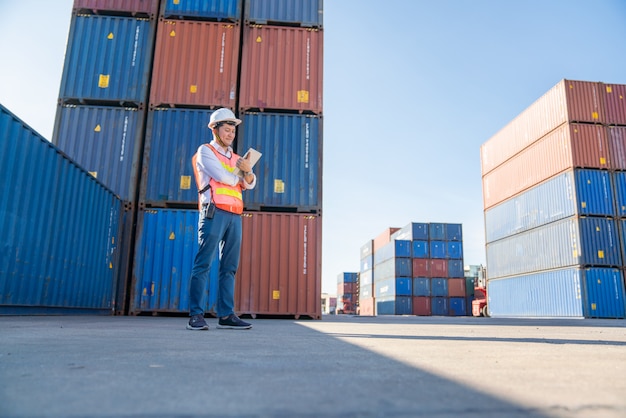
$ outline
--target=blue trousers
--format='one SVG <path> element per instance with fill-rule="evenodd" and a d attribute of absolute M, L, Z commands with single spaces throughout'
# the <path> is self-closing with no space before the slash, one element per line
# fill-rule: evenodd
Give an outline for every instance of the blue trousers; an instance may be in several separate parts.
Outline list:
<path fill-rule="evenodd" d="M 217 209 L 212 219 L 204 219 L 201 213 L 198 225 L 198 238 L 199 248 L 195 258 L 190 281 L 190 316 L 204 313 L 206 304 L 204 296 L 211 264 L 215 257 L 219 257 L 220 243 L 223 243 L 220 262 L 216 311 L 218 317 L 224 317 L 234 313 L 234 298 L 235 276 L 240 260 L 242 229 L 242 221 L 240 215 Z"/>

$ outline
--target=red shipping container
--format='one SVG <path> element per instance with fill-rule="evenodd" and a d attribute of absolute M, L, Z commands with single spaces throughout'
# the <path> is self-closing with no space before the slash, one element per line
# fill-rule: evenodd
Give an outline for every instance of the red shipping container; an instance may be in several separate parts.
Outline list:
<path fill-rule="evenodd" d="M 488 173 L 559 126 L 567 122 L 581 122 L 604 123 L 604 89 L 601 83 L 580 81 L 562 80 L 510 122 L 481 146 L 481 166 L 483 175 Z"/>
<path fill-rule="evenodd" d="M 374 253 L 379 249 L 390 242 L 391 236 L 393 233 L 400 229 L 400 228 L 395 227 L 391 227 L 386 229 L 375 238 L 373 242 L 373 253 Z"/>
<path fill-rule="evenodd" d="M 189 105 L 212 108 L 217 107 L 225 107 L 235 110 L 237 74 L 240 31 L 238 25 L 203 21 L 188 21 L 160 19 L 158 24 L 150 96 L 150 107 L 166 105 Z"/>
<path fill-rule="evenodd" d="M 505 200 L 567 169 L 575 167 L 609 169 L 609 149 L 605 126 L 594 124 L 579 124 L 573 123 L 562 125 L 509 160 L 487 174 L 483 176 L 484 209 L 488 209 Z"/>
<path fill-rule="evenodd" d="M 73 9 L 79 13 L 90 12 L 100 12 L 104 11 L 121 12 L 126 12 L 130 15 L 135 16 L 144 15 L 152 17 L 157 15 L 159 4 L 159 0 L 74 0 Z"/>
<path fill-rule="evenodd" d="M 466 297 L 466 278 L 448 278 L 448 297 Z"/>
<path fill-rule="evenodd" d="M 446 259 L 429 259 L 429 273 L 430 273 L 428 277 L 440 277 L 444 278 L 448 276 L 448 264 Z"/>
<path fill-rule="evenodd" d="M 619 125 L 626 125 L 626 85 L 620 84 L 604 84 L 605 89 L 604 90 L 605 115 L 606 123 L 612 125 L 614 124 Z"/>
<path fill-rule="evenodd" d="M 606 127 L 608 140 L 610 151 L 611 165 L 613 169 L 620 170 L 626 170 L 626 126 L 610 126 Z"/>
<path fill-rule="evenodd" d="M 239 96 L 239 105 L 241 110 L 257 109 L 261 110 L 284 109 L 288 110 L 307 111 L 317 114 L 322 113 L 323 35 L 323 31 L 312 29 L 277 26 L 249 26 L 244 27 L 242 51 L 241 82 Z"/>
<path fill-rule="evenodd" d="M 374 316 L 375 314 L 374 308 L 375 306 L 375 298 L 371 297 L 367 298 L 361 298 L 359 301 L 359 315 L 362 316 Z"/>
<path fill-rule="evenodd" d="M 427 316 L 431 316 L 431 298 L 429 297 L 415 296 L 417 297 L 413 297 L 413 315 Z"/>
<path fill-rule="evenodd" d="M 338 296 L 348 294 L 355 294 L 356 292 L 356 283 L 352 282 L 343 282 L 338 284 L 337 294 Z"/>
<path fill-rule="evenodd" d="M 413 270 L 412 271 L 413 277 L 431 277 L 429 273 L 430 259 L 420 258 L 414 258 L 412 261 L 412 266 Z"/>
<path fill-rule="evenodd" d="M 236 276 L 235 297 L 235 310 L 242 314 L 259 315 L 280 315 L 296 317 L 305 316 L 315 319 L 321 319 L 321 220 L 319 216 L 284 213 L 254 212 L 245 212 L 242 216 L 242 225 L 243 233 L 240 265 Z"/>

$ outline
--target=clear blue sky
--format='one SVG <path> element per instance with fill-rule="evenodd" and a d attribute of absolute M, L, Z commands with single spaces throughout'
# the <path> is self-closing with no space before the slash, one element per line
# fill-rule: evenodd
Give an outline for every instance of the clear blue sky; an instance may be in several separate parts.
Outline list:
<path fill-rule="evenodd" d="M 485 264 L 484 229 L 479 146 L 563 78 L 626 84 L 626 0 L 434 0 L 326 0 L 324 6 L 324 78 L 323 245 L 322 292 L 336 293 L 336 278 L 342 272 L 358 272 L 360 247 L 388 227 L 401 227 L 411 222 L 463 223 L 465 264 Z M 0 22 L 4 32 L 0 45 L 0 102 L 47 138 L 51 138 L 73 0 L 22 0 L 0 2 Z"/>

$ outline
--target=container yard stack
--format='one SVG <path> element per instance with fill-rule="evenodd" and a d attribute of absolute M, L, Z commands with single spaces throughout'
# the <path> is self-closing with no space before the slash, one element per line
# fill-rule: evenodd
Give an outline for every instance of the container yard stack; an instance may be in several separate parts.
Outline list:
<path fill-rule="evenodd" d="M 73 9 L 52 141 L 71 158 L 118 195 L 124 204 L 124 226 L 129 232 L 125 234 L 125 242 L 120 243 L 124 272 L 116 305 L 119 313 L 125 313 L 127 300 L 127 290 L 126 278 L 132 262 L 133 229 L 136 221 L 137 198 L 142 160 L 145 121 L 159 0 L 145 1 L 130 1 L 74 0 Z"/>
<path fill-rule="evenodd" d="M 373 277 L 373 240 L 369 240 L 360 248 L 360 265 L 358 285 L 359 289 L 358 294 L 359 315 L 367 316 L 371 316 L 375 315 L 375 303 Z"/>
<path fill-rule="evenodd" d="M 239 64 L 241 1 L 200 2 L 166 0 L 161 2 L 157 26 L 154 57 L 149 96 L 149 102 L 139 192 L 139 203 L 131 282 L 130 313 L 185 313 L 189 311 L 189 284 L 191 268 L 197 251 L 198 195 L 191 160 L 200 145 L 211 141 L 213 135 L 208 127 L 211 114 L 219 107 L 235 109 L 238 68 Z M 219 259 L 212 263 L 205 293 L 205 312 L 215 312 Z"/>
<path fill-rule="evenodd" d="M 322 0 L 306 0 L 295 2 L 275 0 L 245 0 L 243 4 L 244 21 L 242 25 L 240 78 L 237 99 L 237 109 L 243 122 L 238 132 L 237 152 L 243 155 L 251 147 L 264 154 L 253 170 L 257 176 L 256 189 L 244 193 L 244 250 L 249 246 L 252 253 L 242 252 L 242 258 L 236 281 L 236 304 L 242 314 L 321 318 L 321 234 L 322 182 L 322 55 L 323 51 Z M 294 252 L 294 258 L 284 256 L 285 252 Z"/>
<path fill-rule="evenodd" d="M 115 309 L 116 284 L 120 273 L 119 243 L 124 232 L 122 228 L 123 206 L 118 196 L 69 158 L 62 151 L 40 135 L 4 107 L 0 105 L 0 208 L 2 220 L 0 224 L 0 245 L 3 249 L 0 262 L 0 315 L 47 314 L 112 314 Z M 33 167 L 37 169 L 38 176 L 33 176 Z"/>
<path fill-rule="evenodd" d="M 576 317 L 623 318 L 625 314 L 624 291 L 624 237 L 620 226 L 623 208 L 620 198 L 620 183 L 626 164 L 624 151 L 626 114 L 624 86 L 582 81 L 562 80 L 481 146 L 481 158 L 487 258 L 487 289 L 489 314 L 493 316 Z"/>
<path fill-rule="evenodd" d="M 337 314 L 356 314 L 358 305 L 358 273 L 354 272 L 343 272 L 337 276 Z"/>

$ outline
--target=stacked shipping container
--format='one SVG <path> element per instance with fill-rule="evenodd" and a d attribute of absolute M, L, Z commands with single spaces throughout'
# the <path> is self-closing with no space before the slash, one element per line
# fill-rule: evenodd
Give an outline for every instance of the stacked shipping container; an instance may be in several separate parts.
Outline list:
<path fill-rule="evenodd" d="M 3 250 L 0 256 L 0 314 L 25 314 L 88 313 L 111 314 L 115 308 L 116 285 L 119 273 L 119 242 L 123 232 L 121 226 L 123 214 L 122 202 L 114 193 L 68 158 L 65 154 L 0 105 L 0 220 L 0 246 Z"/>
<path fill-rule="evenodd" d="M 579 81 L 562 80 L 481 147 L 487 257 L 488 305 L 490 315 L 537 316 L 571 316 L 623 318 L 625 314 L 624 297 L 624 239 L 620 236 L 622 211 L 619 196 L 619 185 L 624 173 L 624 139 L 626 107 L 623 86 Z"/>
<path fill-rule="evenodd" d="M 337 280 L 337 313 L 342 314 L 356 314 L 358 303 L 358 273 L 354 272 L 345 272 L 338 275 Z"/>
<path fill-rule="evenodd" d="M 411 223 L 402 228 L 388 228 L 375 239 L 361 247 L 361 259 L 359 311 L 361 315 L 394 315 L 398 314 L 417 315 L 468 315 L 468 306 L 472 289 L 467 288 L 464 274 L 461 224 L 437 223 Z"/>
<path fill-rule="evenodd" d="M 199 146 L 213 139 L 207 124 L 215 108 L 230 107 L 244 122 L 238 133 L 235 150 L 242 155 L 250 146 L 264 153 L 256 168 L 257 189 L 245 194 L 244 237 L 260 223 L 277 231 L 277 235 L 254 235 L 266 255 L 285 265 L 279 277 L 281 292 L 274 287 L 258 288 L 254 278 L 238 272 L 237 304 L 247 313 L 302 315 L 320 318 L 321 213 L 321 157 L 322 153 L 321 98 L 322 57 L 321 16 L 322 1 L 306 0 L 298 7 L 275 0 L 224 0 L 213 2 L 162 0 L 133 2 L 76 0 L 55 128 L 55 141 L 91 173 L 114 187 L 134 217 L 126 224 L 134 233 L 126 244 L 129 275 L 127 300 L 129 313 L 188 311 L 182 292 L 188 281 L 177 276 L 193 263 L 193 248 L 184 243 L 197 231 L 188 227 L 197 216 L 197 190 L 190 161 Z M 288 261 L 273 253 L 276 240 L 288 240 L 304 254 L 302 273 L 286 275 Z M 242 252 L 241 271 L 261 271 L 260 261 Z M 250 296 L 241 289 L 256 291 L 260 299 L 282 297 L 280 303 L 266 305 L 249 303 Z M 263 90 L 276 63 L 291 76 L 274 79 L 268 90 Z M 212 310 L 211 293 L 208 284 L 207 310 Z M 254 97 L 254 106 L 245 105 L 243 97 Z M 178 252 L 168 263 L 156 262 L 172 256 L 167 251 Z M 308 304 L 309 294 L 316 297 L 315 308 Z M 245 7 L 246 25 L 241 26 Z M 178 251 L 177 240 L 186 250 Z M 284 290 L 292 286 L 297 292 Z"/>

